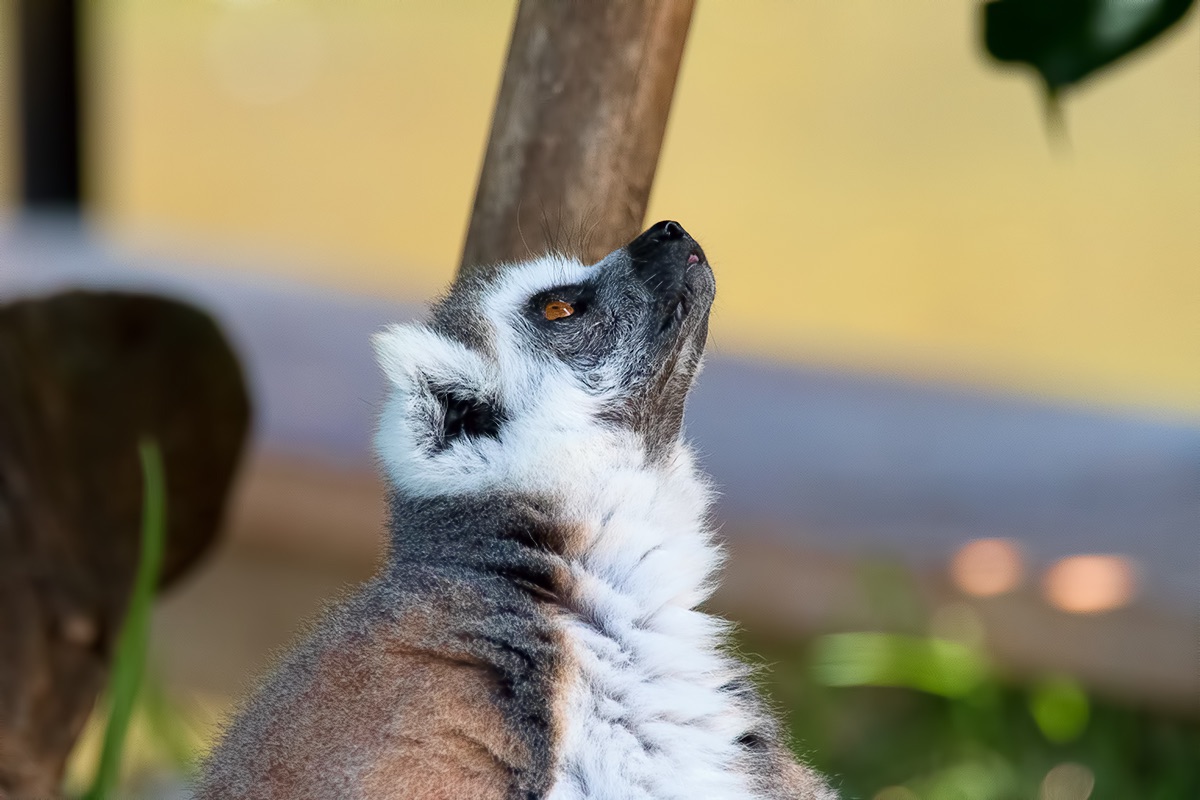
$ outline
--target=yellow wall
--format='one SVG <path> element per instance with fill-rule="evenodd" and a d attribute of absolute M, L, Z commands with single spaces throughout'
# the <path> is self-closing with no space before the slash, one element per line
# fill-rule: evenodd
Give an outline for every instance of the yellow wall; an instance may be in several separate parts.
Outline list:
<path fill-rule="evenodd" d="M 1061 154 L 1046 139 L 1033 84 L 1024 74 L 1002 73 L 982 61 L 974 35 L 977 4 L 926 0 L 897 3 L 844 0 L 836 3 L 700 3 L 651 214 L 678 216 L 698 231 L 717 264 L 737 276 L 722 283 L 721 339 L 736 347 L 880 368 L 957 375 L 1034 391 L 1114 402 L 1158 404 L 1200 411 L 1200 17 L 1196 14 L 1161 47 L 1070 97 L 1066 110 L 1072 147 Z"/>
<path fill-rule="evenodd" d="M 13 47 L 14 38 L 13 25 L 13 14 L 14 8 L 12 0 L 0 0 L 0 211 L 15 205 L 17 186 L 17 178 L 15 172 L 15 149 L 13 117 L 14 102 Z"/>
<path fill-rule="evenodd" d="M 1046 139 L 1032 80 L 987 66 L 978 55 L 975 4 L 939 0 L 804 2 L 699 2 L 649 216 L 678 218 L 703 241 L 722 281 L 713 338 L 718 349 L 908 374 L 945 376 L 1053 396 L 1200 413 L 1200 15 L 1194 14 L 1166 43 L 1070 97 L 1066 109 L 1072 146 L 1060 154 Z M 336 0 L 96 0 L 93 9 L 97 122 L 95 185 L 104 215 L 123 231 L 171 231 L 176 241 L 212 254 L 244 247 L 271 254 L 278 270 L 356 290 L 398 296 L 432 293 L 451 275 L 461 242 L 512 17 L 513 3 L 482 0 L 436 3 Z"/>

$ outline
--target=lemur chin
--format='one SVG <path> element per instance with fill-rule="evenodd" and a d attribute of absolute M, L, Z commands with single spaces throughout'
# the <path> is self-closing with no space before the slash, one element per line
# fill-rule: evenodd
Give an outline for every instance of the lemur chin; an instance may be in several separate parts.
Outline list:
<path fill-rule="evenodd" d="M 748 669 L 724 650 L 727 623 L 696 609 L 710 595 L 721 556 L 707 520 L 710 493 L 681 434 L 685 399 L 701 364 L 716 281 L 702 249 L 677 222 L 661 222 L 592 267 L 557 255 L 466 274 L 434 306 L 426 323 L 392 326 L 374 339 L 391 390 L 376 437 L 390 501 L 389 558 L 376 576 L 322 618 L 238 712 L 201 775 L 198 798 L 373 798 L 499 800 L 795 798 L 833 800 L 825 782 L 791 757 L 780 728 L 750 683 Z"/>

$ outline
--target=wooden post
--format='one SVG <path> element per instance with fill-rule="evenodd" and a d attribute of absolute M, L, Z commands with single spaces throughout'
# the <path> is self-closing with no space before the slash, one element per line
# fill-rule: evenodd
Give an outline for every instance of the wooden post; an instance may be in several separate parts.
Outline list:
<path fill-rule="evenodd" d="M 693 8 L 693 0 L 625 0 L 621 2 L 575 2 L 563 0 L 521 0 L 459 270 L 522 259 L 569 242 L 574 253 L 592 262 L 634 237 L 642 225 Z"/>

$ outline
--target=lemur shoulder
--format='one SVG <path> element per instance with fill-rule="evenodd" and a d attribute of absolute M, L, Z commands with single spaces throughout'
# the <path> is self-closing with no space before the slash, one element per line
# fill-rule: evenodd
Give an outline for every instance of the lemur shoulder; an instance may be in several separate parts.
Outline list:
<path fill-rule="evenodd" d="M 702 358 L 716 282 L 702 249 L 677 223 L 664 221 L 591 267 L 558 255 L 468 274 L 451 287 L 423 324 L 397 325 L 378 335 L 374 344 L 391 389 L 376 440 L 388 487 L 390 550 L 384 567 L 353 596 L 330 611 L 274 671 L 229 724 L 199 780 L 198 798 L 353 798 L 562 800 L 782 798 L 834 800 L 822 778 L 792 758 L 778 724 L 753 689 L 747 669 L 725 650 L 727 623 L 696 609 L 710 595 L 721 556 L 708 520 L 710 493 L 681 434 L 684 404 Z"/>

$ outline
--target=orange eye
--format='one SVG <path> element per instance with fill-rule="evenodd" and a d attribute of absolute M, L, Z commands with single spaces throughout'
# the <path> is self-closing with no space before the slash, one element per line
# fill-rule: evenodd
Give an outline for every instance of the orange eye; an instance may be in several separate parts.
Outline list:
<path fill-rule="evenodd" d="M 555 320 L 571 316 L 574 312 L 574 308 L 571 304 L 561 301 L 552 301 L 547 304 L 544 309 L 544 315 L 547 320 Z"/>

